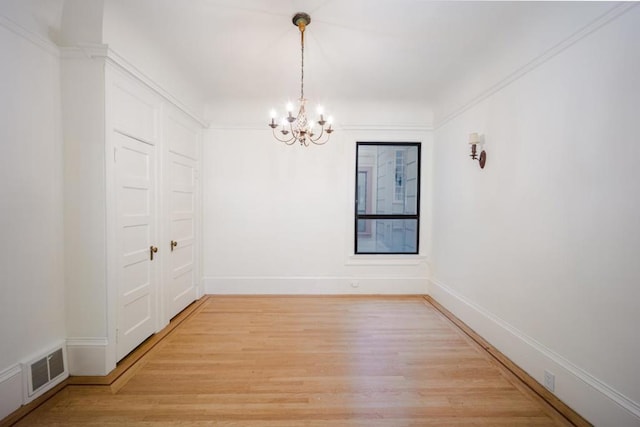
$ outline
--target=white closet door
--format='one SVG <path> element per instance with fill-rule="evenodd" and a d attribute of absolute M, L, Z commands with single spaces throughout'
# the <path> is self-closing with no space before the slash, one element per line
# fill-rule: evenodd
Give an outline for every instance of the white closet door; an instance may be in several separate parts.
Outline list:
<path fill-rule="evenodd" d="M 165 316 L 169 320 L 196 299 L 197 246 L 195 237 L 197 216 L 198 186 L 198 172 L 199 132 L 176 113 L 169 113 L 164 121 L 164 142 L 167 150 L 164 173 L 166 233 L 168 255 L 165 261 L 164 286 L 163 298 L 165 307 Z"/>
<path fill-rule="evenodd" d="M 158 284 L 162 251 L 158 244 L 158 183 L 157 170 L 158 160 L 157 133 L 158 105 L 151 95 L 138 86 L 126 80 L 116 80 L 113 89 L 113 127 L 110 135 L 114 145 L 116 224 L 115 248 L 117 293 L 116 357 L 119 361 L 158 329 Z M 157 246 L 159 252 L 151 252 Z"/>
<path fill-rule="evenodd" d="M 120 239 L 118 304 L 119 304 L 117 348 L 118 361 L 156 331 L 156 291 L 158 275 L 159 253 L 154 253 L 154 261 L 151 260 L 151 250 L 156 244 L 156 231 L 157 223 L 155 194 L 156 190 L 155 168 L 156 147 L 152 145 L 134 138 L 116 133 L 116 139 L 120 144 L 117 150 L 118 200 L 118 231 Z"/>

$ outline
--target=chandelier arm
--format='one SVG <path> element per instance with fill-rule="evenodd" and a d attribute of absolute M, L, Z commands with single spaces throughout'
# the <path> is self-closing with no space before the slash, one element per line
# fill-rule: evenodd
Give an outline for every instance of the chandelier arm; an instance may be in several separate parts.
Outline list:
<path fill-rule="evenodd" d="M 292 145 L 296 140 L 295 136 L 292 134 L 291 138 L 287 139 L 280 139 L 276 133 L 275 127 L 274 129 L 273 127 L 272 131 L 274 138 L 281 142 L 282 142 L 288 145 Z"/>
<path fill-rule="evenodd" d="M 316 145 L 323 145 L 327 143 L 330 139 L 331 137 L 330 132 L 326 132 L 324 126 L 321 126 L 320 130 L 320 134 L 315 139 L 311 138 L 310 137 L 311 142 L 315 144 Z M 320 141 L 323 136 L 327 137 L 321 143 Z"/>
<path fill-rule="evenodd" d="M 314 143 L 316 143 L 316 141 L 320 140 L 324 134 L 324 126 L 321 126 L 320 128 L 320 132 L 318 136 L 316 138 L 312 138 L 311 136 L 310 140 Z"/>
<path fill-rule="evenodd" d="M 316 145 L 322 145 L 326 144 L 329 140 L 329 139 L 328 135 L 327 137 L 324 141 L 320 142 L 319 139 L 321 138 L 318 138 L 315 140 L 312 139 L 311 142 Z"/>
<path fill-rule="evenodd" d="M 328 132 L 327 133 L 324 126 L 325 125 L 321 126 L 320 135 L 316 138 L 311 141 L 316 145 L 323 145 L 327 143 L 330 140 L 332 131 Z M 321 138 L 323 138 L 323 136 L 326 137 L 324 141 L 320 142 Z"/>

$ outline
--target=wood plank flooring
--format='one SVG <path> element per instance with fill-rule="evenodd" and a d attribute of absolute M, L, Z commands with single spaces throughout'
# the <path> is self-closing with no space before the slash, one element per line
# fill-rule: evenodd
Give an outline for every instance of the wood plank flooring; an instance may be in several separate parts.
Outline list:
<path fill-rule="evenodd" d="M 394 297 L 309 296 L 283 297 L 210 296 L 186 319 L 111 386 L 70 385 L 15 425 L 22 426 L 177 426 L 394 426 L 561 426 L 570 424 L 498 363 L 420 296 Z"/>

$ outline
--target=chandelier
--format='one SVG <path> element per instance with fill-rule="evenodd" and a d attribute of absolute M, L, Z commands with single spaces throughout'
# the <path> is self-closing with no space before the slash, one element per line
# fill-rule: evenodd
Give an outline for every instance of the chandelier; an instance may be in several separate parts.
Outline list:
<path fill-rule="evenodd" d="M 300 95 L 297 115 L 293 115 L 294 107 L 292 103 L 288 103 L 286 107 L 287 112 L 287 116 L 282 119 L 280 125 L 276 122 L 276 114 L 275 110 L 271 110 L 271 121 L 269 125 L 272 129 L 273 135 L 277 140 L 289 145 L 299 142 L 303 146 L 308 146 L 312 143 L 318 145 L 323 145 L 328 141 L 332 132 L 332 118 L 325 119 L 322 107 L 318 107 L 319 120 L 315 120 L 308 117 L 305 107 L 307 101 L 304 97 L 304 35 L 305 29 L 311 21 L 310 15 L 306 13 L 298 13 L 293 16 L 292 23 L 299 28 L 301 40 L 301 74 Z M 280 126 L 282 127 L 277 134 L 276 129 Z"/>

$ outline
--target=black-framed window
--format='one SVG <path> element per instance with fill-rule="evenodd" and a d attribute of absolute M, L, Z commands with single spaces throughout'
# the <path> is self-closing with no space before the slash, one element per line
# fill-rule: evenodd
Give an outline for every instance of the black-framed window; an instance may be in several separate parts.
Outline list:
<path fill-rule="evenodd" d="M 420 160 L 421 144 L 414 142 L 397 143 L 377 142 L 356 142 L 356 175 L 354 240 L 355 254 L 419 254 L 420 181 Z"/>

